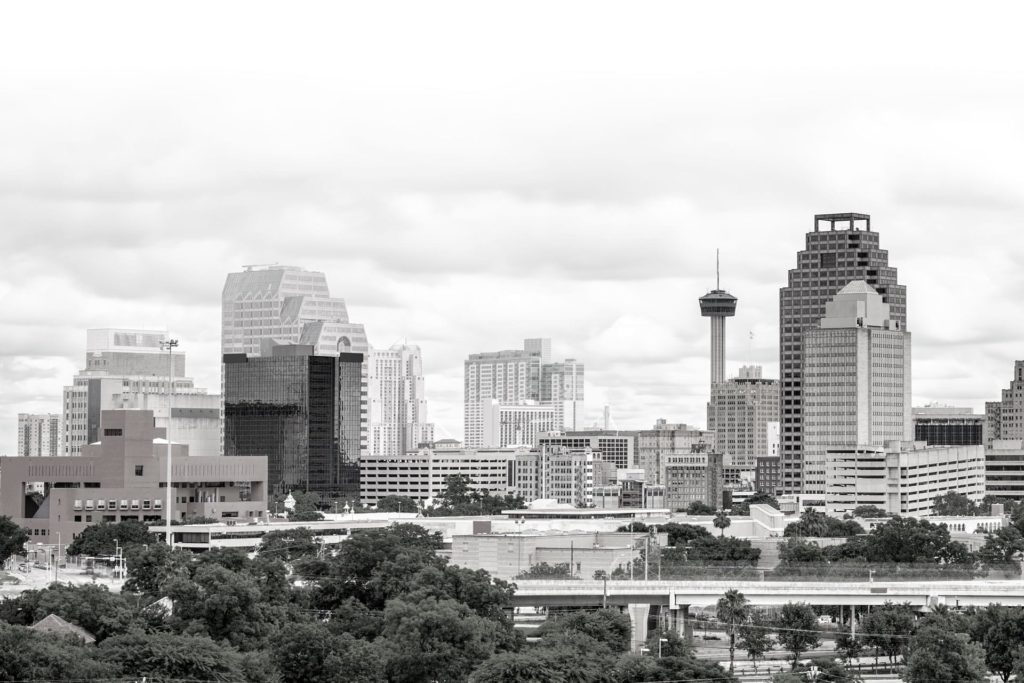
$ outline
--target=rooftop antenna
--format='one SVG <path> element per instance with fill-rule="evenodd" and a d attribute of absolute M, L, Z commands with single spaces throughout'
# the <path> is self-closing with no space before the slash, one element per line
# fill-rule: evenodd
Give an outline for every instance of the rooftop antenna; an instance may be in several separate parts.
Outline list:
<path fill-rule="evenodd" d="M 716 290 L 720 290 L 720 267 L 719 250 L 720 249 L 716 248 Z"/>

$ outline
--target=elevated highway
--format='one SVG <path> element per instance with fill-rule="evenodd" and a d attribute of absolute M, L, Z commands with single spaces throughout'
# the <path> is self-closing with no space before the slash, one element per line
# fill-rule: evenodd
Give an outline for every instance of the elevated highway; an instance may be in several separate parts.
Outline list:
<path fill-rule="evenodd" d="M 778 607 L 790 602 L 804 602 L 817 606 L 838 606 L 851 609 L 854 632 L 857 613 L 888 602 L 908 603 L 921 611 L 941 605 L 952 607 L 982 606 L 994 603 L 1011 606 L 1024 606 L 1024 580 L 922 581 L 865 581 L 799 582 L 735 580 L 699 581 L 670 580 L 666 581 L 518 580 L 513 603 L 516 607 L 619 608 L 629 614 L 633 628 L 632 639 L 634 650 L 638 650 L 646 640 L 652 613 L 662 627 L 674 629 L 688 637 L 693 636 L 689 613 L 691 607 L 700 608 L 713 606 L 726 591 L 733 589 L 740 591 L 754 607 Z"/>

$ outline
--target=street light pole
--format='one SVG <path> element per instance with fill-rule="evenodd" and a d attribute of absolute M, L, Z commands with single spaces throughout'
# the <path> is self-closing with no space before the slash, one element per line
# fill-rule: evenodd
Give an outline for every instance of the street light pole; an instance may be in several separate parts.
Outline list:
<path fill-rule="evenodd" d="M 172 514 L 172 444 L 171 440 L 173 381 L 173 350 L 180 343 L 175 338 L 160 341 L 160 347 L 168 351 L 167 407 L 167 415 L 166 440 L 167 444 L 166 457 L 166 508 L 165 512 L 166 528 L 165 541 L 167 545 L 173 549 L 172 532 L 171 528 Z"/>

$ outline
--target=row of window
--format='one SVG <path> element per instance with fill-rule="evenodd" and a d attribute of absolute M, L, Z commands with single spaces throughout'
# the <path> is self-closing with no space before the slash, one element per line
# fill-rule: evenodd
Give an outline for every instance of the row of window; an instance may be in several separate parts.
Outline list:
<path fill-rule="evenodd" d="M 87 500 L 75 499 L 73 502 L 73 510 L 130 510 L 158 510 L 162 509 L 162 501 L 156 500 L 121 499 L 119 504 L 117 499 L 105 500 Z"/>

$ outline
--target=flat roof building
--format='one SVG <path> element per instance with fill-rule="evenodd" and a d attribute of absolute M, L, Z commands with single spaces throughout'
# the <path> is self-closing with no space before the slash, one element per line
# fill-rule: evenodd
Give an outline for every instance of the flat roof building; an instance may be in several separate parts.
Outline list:
<path fill-rule="evenodd" d="M 67 544 L 88 525 L 101 522 L 118 522 L 128 520 L 161 524 L 165 518 L 167 442 L 151 411 L 114 410 L 102 412 L 100 440 L 83 447 L 81 456 L 72 458 L 0 457 L 0 515 L 10 516 L 15 523 L 29 530 L 31 543 L 56 543 L 59 535 L 62 541 Z M 206 517 L 228 521 L 258 518 L 266 509 L 267 462 L 263 457 L 225 458 L 217 456 L 191 456 L 187 445 L 172 442 L 173 518 Z M 38 503 L 24 492 L 25 482 L 43 482 L 43 500 Z"/>

